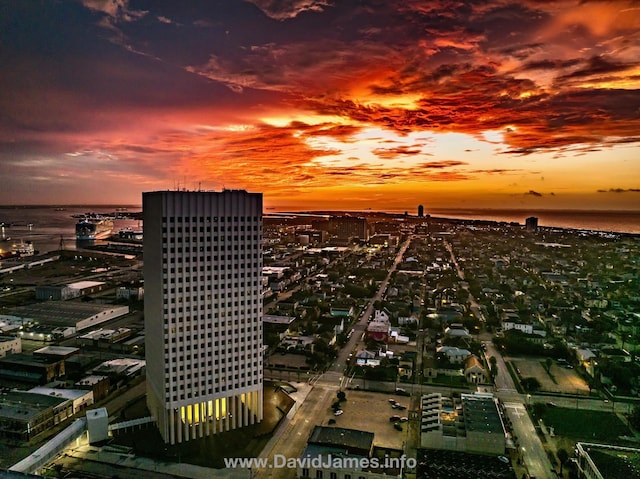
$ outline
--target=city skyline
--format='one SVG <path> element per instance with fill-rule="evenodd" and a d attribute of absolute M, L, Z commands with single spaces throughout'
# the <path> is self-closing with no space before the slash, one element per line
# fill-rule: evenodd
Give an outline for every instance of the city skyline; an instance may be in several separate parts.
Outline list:
<path fill-rule="evenodd" d="M 640 164 L 637 160 L 640 93 L 640 9 L 632 1 L 548 2 L 494 0 L 474 7 L 465 2 L 334 2 L 326 0 L 188 2 L 82 0 L 36 4 L 8 2 L 0 6 L 0 51 L 5 67 L 0 94 L 0 204 L 139 203 L 142 190 L 242 188 L 262 192 L 268 208 L 379 210 L 455 207 L 638 210 Z"/>

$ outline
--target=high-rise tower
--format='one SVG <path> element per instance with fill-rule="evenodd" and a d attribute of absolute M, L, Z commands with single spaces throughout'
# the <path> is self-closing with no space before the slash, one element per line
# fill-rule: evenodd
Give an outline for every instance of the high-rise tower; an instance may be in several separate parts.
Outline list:
<path fill-rule="evenodd" d="M 225 190 L 221 192 L 158 191 L 143 194 L 145 306 L 145 341 L 147 368 L 147 404 L 166 443 L 173 444 L 241 427 L 261 421 L 263 416 L 263 393 L 261 276 L 262 272 L 262 194 L 236 190 Z"/>

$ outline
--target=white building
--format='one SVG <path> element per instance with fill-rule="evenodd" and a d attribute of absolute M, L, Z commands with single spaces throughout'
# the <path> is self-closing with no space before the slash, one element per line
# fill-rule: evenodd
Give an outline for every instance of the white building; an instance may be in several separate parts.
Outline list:
<path fill-rule="evenodd" d="M 546 331 L 533 323 L 515 320 L 503 320 L 502 325 L 503 331 L 513 330 L 512 329 L 521 331 L 526 334 L 530 335 L 535 334 L 542 337 L 546 337 Z"/>
<path fill-rule="evenodd" d="M 144 237 L 145 318 L 147 373 L 147 403 L 165 442 L 173 444 L 241 427 L 261 421 L 263 416 L 262 370 L 262 304 L 261 295 L 262 273 L 262 195 L 238 190 L 225 190 L 221 192 L 162 191 L 143 193 Z"/>

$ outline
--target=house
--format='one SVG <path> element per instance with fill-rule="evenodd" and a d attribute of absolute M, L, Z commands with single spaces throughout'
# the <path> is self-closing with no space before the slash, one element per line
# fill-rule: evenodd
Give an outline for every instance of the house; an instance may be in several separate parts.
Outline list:
<path fill-rule="evenodd" d="M 462 324 L 458 323 L 453 323 L 448 327 L 446 328 L 444 333 L 446 337 L 467 338 L 471 337 L 468 331 Z"/>
<path fill-rule="evenodd" d="M 490 382 L 488 380 L 488 374 L 482 363 L 478 357 L 472 354 L 465 361 L 464 375 L 468 383 L 473 383 L 477 384 Z"/>
<path fill-rule="evenodd" d="M 448 361 L 454 364 L 462 364 L 472 353 L 466 349 L 462 349 L 457 347 L 449 346 L 442 346 L 435 349 L 438 355 L 446 357 Z"/>

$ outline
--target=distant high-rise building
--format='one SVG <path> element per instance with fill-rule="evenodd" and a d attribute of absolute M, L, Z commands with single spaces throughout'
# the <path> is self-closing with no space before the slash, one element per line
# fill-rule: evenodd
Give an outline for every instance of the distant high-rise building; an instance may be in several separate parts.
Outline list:
<path fill-rule="evenodd" d="M 536 217 L 527 217 L 525 221 L 525 229 L 528 231 L 537 231 L 538 225 L 538 218 Z"/>
<path fill-rule="evenodd" d="M 419 205 L 418 208 L 418 217 L 423 217 L 424 215 L 424 207 L 423 205 Z"/>
<path fill-rule="evenodd" d="M 366 217 L 361 217 L 342 216 L 338 217 L 332 217 L 329 221 L 329 231 L 332 231 L 336 235 L 339 242 L 345 243 L 355 238 L 366 241 L 369 239 L 369 227 Z"/>
<path fill-rule="evenodd" d="M 226 190 L 221 192 L 158 191 L 143 194 L 145 307 L 145 339 L 147 374 L 147 404 L 165 442 L 173 444 L 241 427 L 261 421 L 263 417 L 262 310 L 261 290 L 262 280 L 262 194 L 236 190 Z"/>

